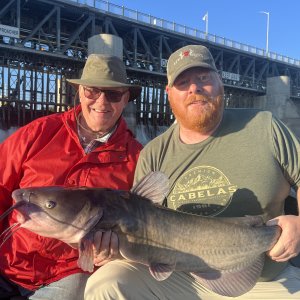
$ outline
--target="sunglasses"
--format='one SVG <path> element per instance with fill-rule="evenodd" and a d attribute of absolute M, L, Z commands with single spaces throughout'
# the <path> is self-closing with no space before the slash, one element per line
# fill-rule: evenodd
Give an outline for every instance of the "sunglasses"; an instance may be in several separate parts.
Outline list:
<path fill-rule="evenodd" d="M 85 97 L 92 100 L 96 100 L 102 95 L 100 94 L 104 94 L 107 100 L 108 101 L 114 103 L 120 102 L 121 101 L 123 96 L 128 90 L 121 92 L 122 91 L 110 90 L 103 90 L 96 88 L 91 87 L 87 87 L 83 86 L 84 94 Z"/>

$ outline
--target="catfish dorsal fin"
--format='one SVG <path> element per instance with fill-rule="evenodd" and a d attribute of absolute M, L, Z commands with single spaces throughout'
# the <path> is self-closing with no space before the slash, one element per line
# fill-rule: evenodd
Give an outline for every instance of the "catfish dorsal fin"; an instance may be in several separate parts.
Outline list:
<path fill-rule="evenodd" d="M 158 171 L 153 171 L 144 177 L 136 184 L 132 187 L 131 192 L 140 196 L 147 198 L 153 202 L 154 203 L 158 204 L 162 204 L 169 191 L 169 180 L 167 176 L 163 173 Z"/>

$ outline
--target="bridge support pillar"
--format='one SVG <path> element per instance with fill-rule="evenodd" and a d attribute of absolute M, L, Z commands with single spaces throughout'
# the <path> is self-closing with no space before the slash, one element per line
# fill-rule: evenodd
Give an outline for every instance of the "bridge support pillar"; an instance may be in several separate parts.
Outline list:
<path fill-rule="evenodd" d="M 113 35 L 109 34 L 98 34 L 88 39 L 88 55 L 93 53 L 100 54 L 105 54 L 118 56 L 119 58 L 123 60 L 123 39 L 118 36 Z M 123 115 L 126 120 L 128 126 L 133 133 L 136 134 L 136 105 L 131 101 L 125 108 Z"/>
<path fill-rule="evenodd" d="M 291 93 L 290 78 L 287 76 L 278 76 L 274 77 L 267 78 L 267 91 L 266 96 L 260 97 L 261 104 L 259 108 L 271 111 L 271 112 L 281 120 L 300 138 L 300 104 L 294 103 L 291 98 Z"/>
<path fill-rule="evenodd" d="M 109 34 L 98 34 L 93 36 L 88 39 L 88 55 L 93 54 L 91 53 L 113 55 L 118 57 L 123 60 L 123 39 L 118 36 L 113 35 Z"/>

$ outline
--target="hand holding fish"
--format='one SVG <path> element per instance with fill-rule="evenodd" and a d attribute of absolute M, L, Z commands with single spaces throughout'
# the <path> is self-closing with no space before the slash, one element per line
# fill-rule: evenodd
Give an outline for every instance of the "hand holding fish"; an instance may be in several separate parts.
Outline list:
<path fill-rule="evenodd" d="M 283 262 L 288 260 L 293 257 L 297 256 L 300 251 L 300 216 L 288 215 L 280 216 L 268 221 L 266 225 L 271 226 L 277 225 L 281 227 L 282 233 L 279 239 L 272 249 L 268 253 L 271 259 L 279 262 Z"/>
<path fill-rule="evenodd" d="M 117 234 L 110 230 L 108 231 L 99 231 L 95 232 L 94 237 L 93 249 L 94 251 L 94 265 L 97 266 L 102 266 L 109 262 L 110 261 L 120 257 L 119 250 L 119 243 L 118 239 Z"/>

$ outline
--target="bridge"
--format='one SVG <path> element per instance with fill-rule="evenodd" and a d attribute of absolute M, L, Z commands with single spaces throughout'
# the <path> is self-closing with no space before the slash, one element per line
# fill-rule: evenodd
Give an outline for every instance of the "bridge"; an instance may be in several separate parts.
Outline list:
<path fill-rule="evenodd" d="M 123 59 L 126 65 L 129 81 L 143 86 L 141 98 L 135 102 L 135 115 L 137 124 L 150 125 L 154 127 L 169 126 L 173 121 L 173 116 L 169 107 L 165 92 L 167 59 L 173 51 L 187 44 L 201 44 L 207 46 L 212 52 L 216 65 L 225 85 L 225 99 L 227 107 L 252 107 L 272 109 L 278 106 L 287 108 L 292 113 L 279 116 L 296 128 L 299 122 L 300 84 L 300 61 L 298 60 L 243 44 L 165 20 L 102 0 L 0 0 L 0 126 L 4 128 L 23 125 L 40 116 L 63 111 L 73 105 L 74 92 L 66 82 L 66 78 L 78 78 L 88 54 L 88 39 L 100 33 L 112 34 L 121 37 L 123 41 Z"/>

